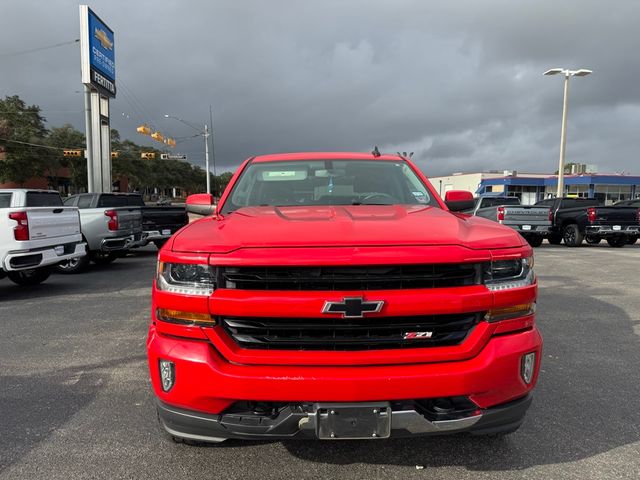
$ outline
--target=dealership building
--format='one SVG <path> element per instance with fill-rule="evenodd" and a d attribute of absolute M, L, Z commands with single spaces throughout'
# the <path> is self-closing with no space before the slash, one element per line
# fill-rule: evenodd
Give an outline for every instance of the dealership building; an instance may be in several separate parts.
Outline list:
<path fill-rule="evenodd" d="M 536 173 L 519 173 L 515 171 L 490 172 L 455 173 L 448 176 L 434 177 L 430 178 L 431 183 L 442 196 L 449 190 L 465 190 L 473 192 L 477 196 L 495 195 L 517 196 L 524 205 L 532 204 L 543 199 L 556 196 L 558 181 L 557 175 Z M 621 200 L 640 198 L 640 176 L 612 174 L 581 173 L 583 174 L 565 174 L 564 179 L 565 196 L 592 197 L 598 198 L 604 205 L 609 205 Z"/>

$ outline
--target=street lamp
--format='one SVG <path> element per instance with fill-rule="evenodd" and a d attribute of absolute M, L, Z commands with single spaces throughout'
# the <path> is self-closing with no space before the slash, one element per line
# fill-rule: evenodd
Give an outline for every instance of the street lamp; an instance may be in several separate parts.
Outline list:
<path fill-rule="evenodd" d="M 168 114 L 164 114 L 164 118 L 171 118 L 180 122 L 184 124 L 197 131 L 201 135 L 203 136 L 205 144 L 205 159 L 206 181 L 206 193 L 209 194 L 211 193 L 210 183 L 209 160 L 209 152 L 208 141 L 209 133 L 207 124 L 204 124 L 204 129 L 202 130 L 197 126 L 178 117 Z"/>
<path fill-rule="evenodd" d="M 568 92 L 569 78 L 573 76 L 585 76 L 591 74 L 593 71 L 586 69 L 573 70 L 560 68 L 554 68 L 546 71 L 543 75 L 551 75 L 564 74 L 564 87 L 563 106 L 562 119 L 561 134 L 560 151 L 558 177 L 557 197 L 562 197 L 564 192 L 564 173 L 565 157 L 566 135 L 567 110 L 568 106 Z"/>

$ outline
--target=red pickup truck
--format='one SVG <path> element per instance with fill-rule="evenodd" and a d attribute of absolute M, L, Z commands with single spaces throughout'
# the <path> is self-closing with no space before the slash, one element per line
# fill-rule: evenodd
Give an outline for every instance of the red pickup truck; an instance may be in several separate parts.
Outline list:
<path fill-rule="evenodd" d="M 147 347 L 150 372 L 161 425 L 177 442 L 217 442 L 229 439 L 355 439 L 468 432 L 475 434 L 504 434 L 517 430 L 524 418 L 538 374 L 542 340 L 535 323 L 537 287 L 531 248 L 516 231 L 488 220 L 456 212 L 468 208 L 469 192 L 449 192 L 443 203 L 430 183 L 408 158 L 377 154 L 310 153 L 257 156 L 244 161 L 215 207 L 211 195 L 201 194 L 187 198 L 188 211 L 213 214 L 184 227 L 169 240 L 159 253 Z"/>

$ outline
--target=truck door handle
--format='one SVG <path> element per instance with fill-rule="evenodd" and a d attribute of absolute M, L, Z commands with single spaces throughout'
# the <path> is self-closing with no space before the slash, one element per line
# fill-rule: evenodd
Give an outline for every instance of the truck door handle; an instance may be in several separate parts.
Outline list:
<path fill-rule="evenodd" d="M 58 209 L 54 209 L 53 212 L 54 214 L 58 214 L 63 212 L 63 208 L 56 208 Z"/>

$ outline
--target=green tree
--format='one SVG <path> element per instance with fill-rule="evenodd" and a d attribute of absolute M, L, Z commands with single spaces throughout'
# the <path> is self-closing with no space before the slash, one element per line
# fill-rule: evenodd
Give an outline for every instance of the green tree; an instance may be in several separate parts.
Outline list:
<path fill-rule="evenodd" d="M 220 197 L 233 176 L 233 172 L 225 172 L 220 175 L 216 176 L 212 176 L 212 180 L 211 182 L 212 188 L 212 192 L 214 196 Z"/>
<path fill-rule="evenodd" d="M 25 183 L 29 178 L 42 175 L 47 161 L 47 149 L 29 144 L 41 144 L 47 133 L 44 123 L 45 119 L 40 114 L 40 108 L 35 105 L 27 105 L 18 95 L 4 97 L 0 102 L 0 150 L 4 152 L 6 156 L 5 160 L 0 162 L 0 181 L 11 181 L 21 184 Z"/>
<path fill-rule="evenodd" d="M 72 190 L 76 192 L 87 189 L 87 160 L 83 157 L 63 157 L 63 149 L 78 149 L 82 150 L 86 148 L 85 137 L 83 133 L 77 130 L 71 124 L 65 124 L 61 127 L 55 127 L 50 130 L 45 140 L 45 144 L 52 147 L 46 154 L 45 174 L 49 177 L 53 186 L 57 188 L 58 182 L 58 175 L 62 168 L 68 168 L 69 172 L 69 179 L 72 186 Z"/>

